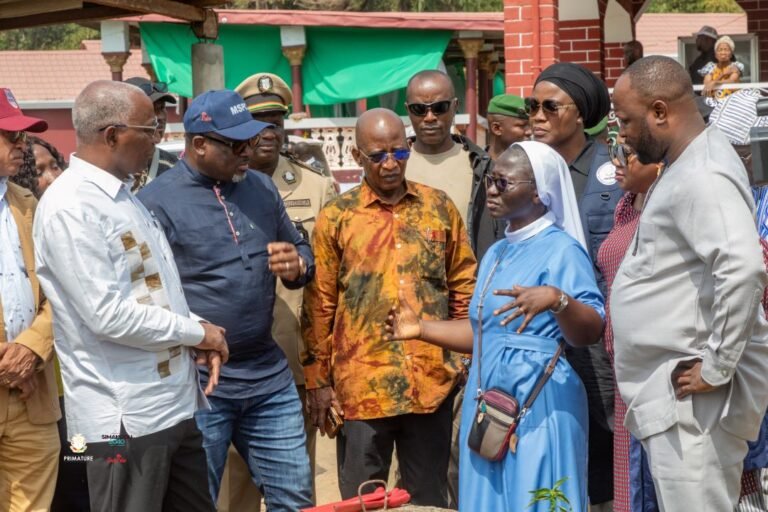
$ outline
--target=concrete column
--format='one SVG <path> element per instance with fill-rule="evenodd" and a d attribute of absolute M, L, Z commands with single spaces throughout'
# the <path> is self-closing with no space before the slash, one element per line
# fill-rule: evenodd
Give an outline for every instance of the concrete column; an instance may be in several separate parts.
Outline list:
<path fill-rule="evenodd" d="M 478 106 L 477 81 L 478 57 L 479 53 L 482 48 L 484 43 L 483 39 L 474 37 L 462 38 L 461 32 L 458 41 L 465 59 L 465 80 L 466 84 L 465 97 L 465 101 L 466 109 L 470 119 L 469 125 L 467 129 L 467 137 L 473 141 L 477 139 L 477 117 L 479 113 Z"/>
<path fill-rule="evenodd" d="M 197 43 L 192 45 L 192 67 L 193 93 L 195 97 L 208 90 L 215 89 L 221 89 L 225 87 L 224 78 L 224 60 L 223 47 L 213 43 L 206 42 L 202 43 Z"/>
<path fill-rule="evenodd" d="M 488 45 L 479 53 L 478 60 L 478 78 L 479 100 L 479 114 L 484 117 L 487 116 L 487 110 L 488 104 L 493 95 L 493 78 L 495 74 L 495 67 L 493 64 L 494 57 L 498 58 L 493 51 L 486 49 Z"/>
<path fill-rule="evenodd" d="M 129 35 L 129 26 L 127 22 L 115 21 L 101 21 L 101 49 L 103 57 L 109 66 L 112 76 L 112 80 L 119 81 L 123 81 L 123 68 L 130 54 Z"/>
<path fill-rule="evenodd" d="M 303 59 L 305 55 L 306 46 L 282 47 L 282 53 L 290 63 L 291 69 L 291 85 L 293 100 L 293 113 L 303 113 L 305 109 L 303 103 L 302 67 Z"/>

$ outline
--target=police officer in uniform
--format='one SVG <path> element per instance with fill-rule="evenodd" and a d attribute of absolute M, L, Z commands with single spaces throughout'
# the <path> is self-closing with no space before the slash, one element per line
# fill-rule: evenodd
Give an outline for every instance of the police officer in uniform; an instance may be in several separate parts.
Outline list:
<path fill-rule="evenodd" d="M 268 73 L 257 73 L 244 80 L 235 90 L 244 98 L 249 111 L 254 119 L 272 124 L 274 128 L 262 130 L 258 145 L 253 148 L 249 168 L 271 176 L 283 199 L 287 213 L 300 233 L 308 240 L 313 230 L 315 219 L 320 210 L 337 193 L 332 178 L 324 176 L 318 169 L 306 164 L 283 150 L 284 136 L 284 119 L 292 102 L 292 91 L 279 76 Z M 302 304 L 302 290 L 288 290 L 278 280 L 274 310 L 273 336 L 286 355 L 295 379 L 300 398 L 305 402 L 305 388 L 301 360 L 305 350 L 299 327 L 299 315 Z M 230 450 L 219 496 L 218 510 L 236 512 L 259 511 L 261 498 L 258 488 L 252 484 L 247 466 L 234 449 Z M 305 412 L 306 443 L 312 468 L 314 492 L 315 440 L 316 432 Z"/>

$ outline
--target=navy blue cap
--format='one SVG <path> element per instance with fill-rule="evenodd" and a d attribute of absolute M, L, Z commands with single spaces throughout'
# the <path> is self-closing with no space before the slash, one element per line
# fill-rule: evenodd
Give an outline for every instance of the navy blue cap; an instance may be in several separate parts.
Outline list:
<path fill-rule="evenodd" d="M 229 139 L 241 141 L 253 138 L 263 130 L 274 125 L 253 120 L 244 100 L 238 93 L 227 89 L 221 90 L 210 90 L 196 97 L 189 106 L 183 118 L 184 127 L 186 132 L 196 134 L 213 132 Z"/>

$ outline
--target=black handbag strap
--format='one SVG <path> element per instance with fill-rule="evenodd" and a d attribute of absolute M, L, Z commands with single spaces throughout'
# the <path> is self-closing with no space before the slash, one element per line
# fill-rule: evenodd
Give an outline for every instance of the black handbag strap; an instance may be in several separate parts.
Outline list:
<path fill-rule="evenodd" d="M 472 362 L 477 365 L 477 399 L 481 398 L 483 394 L 482 385 L 481 371 L 483 331 L 483 317 L 482 313 L 484 300 L 493 276 L 503 257 L 506 250 L 505 248 L 494 263 L 484 283 L 479 297 L 478 306 L 478 360 Z M 557 348 L 554 354 L 545 368 L 543 373 L 538 380 L 533 390 L 515 418 L 515 422 L 518 423 L 530 408 L 553 373 L 557 362 L 564 350 L 566 341 L 563 338 L 559 343 Z"/>

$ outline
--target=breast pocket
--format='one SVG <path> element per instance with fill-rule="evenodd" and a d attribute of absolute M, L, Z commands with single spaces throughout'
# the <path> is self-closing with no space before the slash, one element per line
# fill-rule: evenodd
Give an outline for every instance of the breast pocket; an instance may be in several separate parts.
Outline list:
<path fill-rule="evenodd" d="M 418 258 L 422 278 L 443 284 L 447 281 L 445 260 L 447 233 L 445 229 L 438 229 L 424 228 L 420 232 L 422 250 L 421 250 Z"/>
<path fill-rule="evenodd" d="M 655 225 L 641 221 L 638 226 L 638 230 L 635 235 L 626 254 L 622 265 L 623 271 L 628 277 L 636 279 L 648 277 L 653 273 L 655 264 L 655 249 L 656 229 Z"/>

